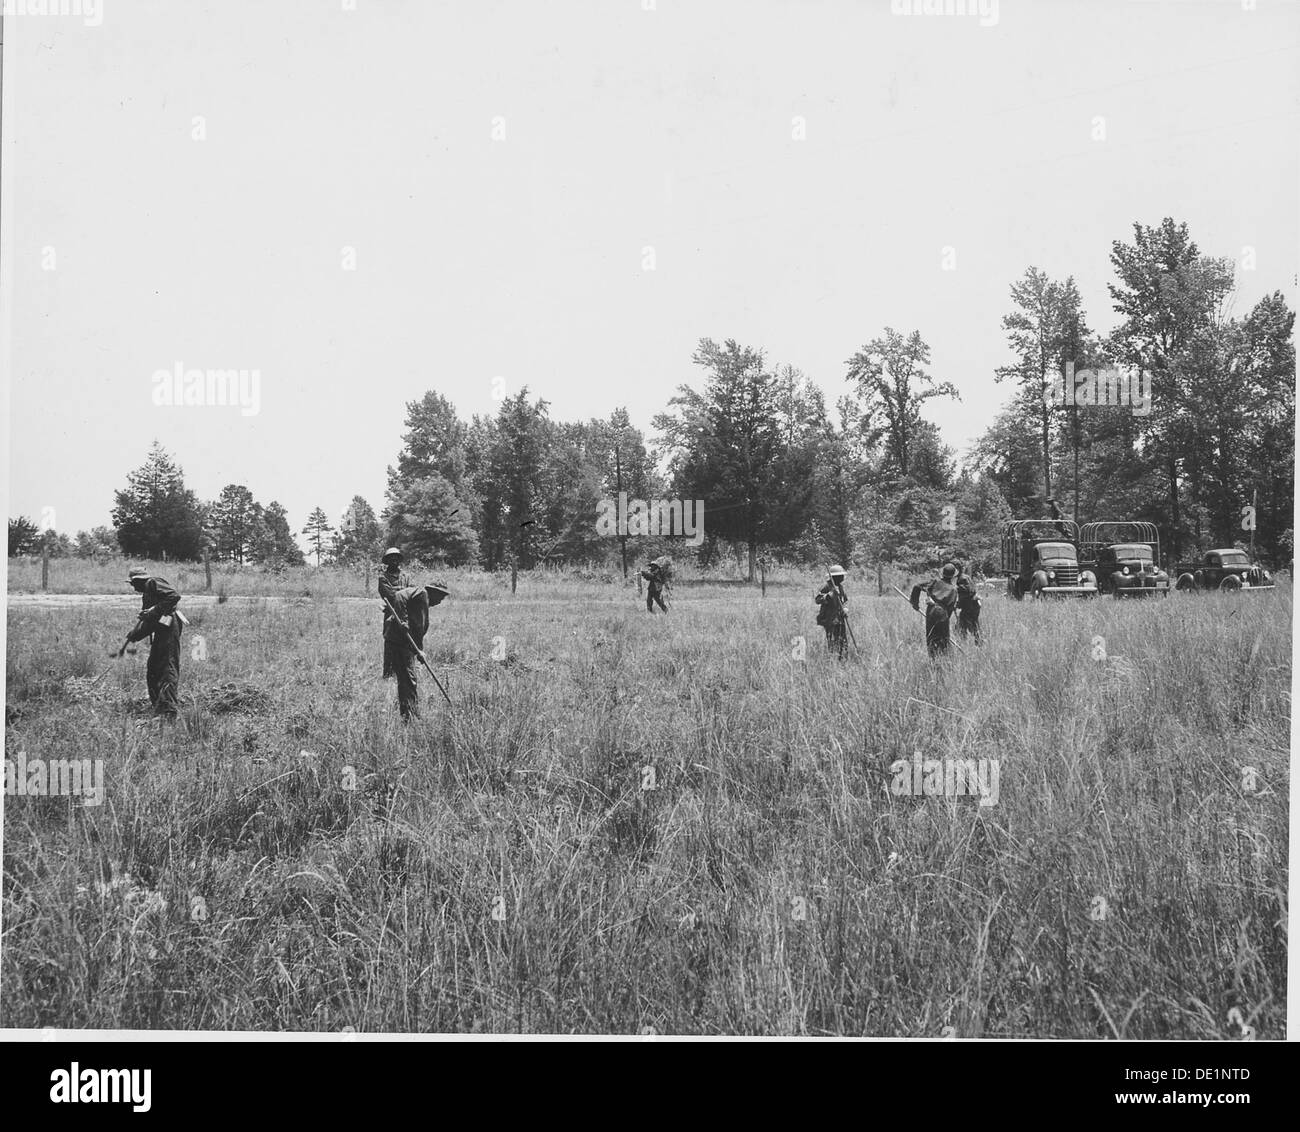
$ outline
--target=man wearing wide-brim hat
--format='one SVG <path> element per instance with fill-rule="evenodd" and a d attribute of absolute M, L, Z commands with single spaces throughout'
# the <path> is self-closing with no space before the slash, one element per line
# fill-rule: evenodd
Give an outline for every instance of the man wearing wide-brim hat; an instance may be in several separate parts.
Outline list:
<path fill-rule="evenodd" d="M 448 588 L 439 581 L 421 586 L 411 585 L 400 568 L 402 556 L 398 548 L 390 548 L 383 557 L 384 569 L 379 578 L 379 592 L 385 603 L 384 640 L 384 676 L 394 675 L 398 683 L 398 703 L 403 722 L 419 716 L 419 694 L 417 680 L 417 649 L 422 650 L 429 625 L 429 610 L 443 601 L 449 594 Z"/>
<path fill-rule="evenodd" d="M 381 558 L 381 569 L 378 580 L 378 585 L 381 598 L 391 599 L 393 592 L 411 586 L 411 581 L 402 568 L 403 555 L 401 550 L 396 546 L 387 548 Z M 383 678 L 388 679 L 395 675 L 392 667 L 390 651 L 385 643 L 383 662 Z M 392 615 L 385 605 L 381 632 L 387 642 L 387 625 Z"/>
<path fill-rule="evenodd" d="M 647 581 L 646 609 L 648 613 L 654 614 L 654 604 L 658 604 L 665 614 L 669 611 L 662 597 L 663 588 L 670 585 L 672 573 L 672 559 L 666 555 L 650 561 L 641 571 L 641 577 Z"/>
<path fill-rule="evenodd" d="M 121 656 L 128 644 L 150 637 L 151 641 L 146 670 L 147 691 L 156 713 L 175 719 L 178 708 L 179 674 L 181 637 L 184 618 L 177 609 L 181 595 L 167 580 L 140 567 L 129 569 L 127 583 L 142 596 L 142 610 L 117 655 Z"/>
<path fill-rule="evenodd" d="M 844 657 L 847 646 L 847 607 L 849 599 L 845 589 L 846 572 L 842 566 L 835 564 L 830 567 L 827 580 L 814 595 L 814 601 L 820 607 L 816 621 L 825 631 L 828 649 L 837 656 Z"/>

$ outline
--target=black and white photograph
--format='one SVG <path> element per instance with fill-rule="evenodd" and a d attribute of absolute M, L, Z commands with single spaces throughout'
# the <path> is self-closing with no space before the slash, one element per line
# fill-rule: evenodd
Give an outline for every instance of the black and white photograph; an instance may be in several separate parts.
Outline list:
<path fill-rule="evenodd" d="M 0 1023 L 7 1041 L 207 1034 L 364 1045 L 380 1036 L 542 1040 L 866 1039 L 880 1044 L 1022 1042 L 1075 1059 L 1106 1043 L 1185 1042 L 1225 1049 L 1287 1040 L 1297 273 L 1300 269 L 1300 2 L 1256 0 L 3 0 L 0 51 L 0 312 L 7 523 Z M 1249 1105 L 1250 1080 L 1170 1075 L 1134 1054 L 1127 1081 L 1096 1078 L 1107 1107 Z M 48 1101 L 147 1107 L 147 1086 L 80 1058 L 51 1074 Z"/>

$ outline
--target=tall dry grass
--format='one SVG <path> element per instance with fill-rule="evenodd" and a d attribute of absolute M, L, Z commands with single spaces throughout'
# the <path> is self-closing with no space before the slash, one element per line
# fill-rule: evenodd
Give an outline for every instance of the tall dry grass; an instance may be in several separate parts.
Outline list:
<path fill-rule="evenodd" d="M 594 584 L 559 601 L 498 594 L 437 609 L 429 651 L 456 704 L 449 714 L 425 680 L 425 719 L 407 730 L 396 719 L 393 684 L 379 681 L 378 610 L 351 601 L 234 602 L 197 609 L 185 644 L 182 722 L 172 731 L 140 720 L 144 654 L 113 664 L 104 653 L 125 628 L 105 609 L 9 612 L 7 756 L 105 758 L 109 800 L 97 810 L 59 799 L 6 799 L 2 1024 L 230 1029 L 621 1032 L 1234 1038 L 1233 1007 L 1262 1038 L 1284 1035 L 1290 590 L 1238 599 L 1179 596 L 1156 604 L 985 602 L 986 643 L 931 664 L 921 642 L 921 619 L 898 598 L 854 602 L 858 651 L 844 664 L 824 654 L 808 583 L 768 591 L 678 587 L 671 617 L 648 617 L 632 592 Z M 926 755 L 999 759 L 999 802 L 891 795 L 889 764 L 918 750 Z M 1243 789 L 1243 766 L 1256 768 L 1255 790 Z"/>

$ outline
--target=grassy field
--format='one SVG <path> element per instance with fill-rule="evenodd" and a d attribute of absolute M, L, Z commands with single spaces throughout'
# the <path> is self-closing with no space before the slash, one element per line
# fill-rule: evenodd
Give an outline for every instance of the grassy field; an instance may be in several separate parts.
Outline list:
<path fill-rule="evenodd" d="M 103 758 L 108 797 L 96 808 L 65 798 L 7 797 L 4 811 L 3 1026 L 405 1031 L 608 1032 L 1186 1038 L 1284 1037 L 1291 594 L 1176 596 L 1160 603 L 1021 603 L 985 598 L 986 644 L 930 663 L 917 616 L 898 598 L 854 602 L 858 649 L 845 664 L 826 657 L 807 580 L 773 589 L 678 587 L 671 617 L 647 617 L 632 591 L 608 585 L 463 586 L 435 613 L 429 652 L 456 705 L 450 714 L 425 677 L 425 719 L 405 730 L 396 719 L 394 683 L 379 680 L 379 614 L 372 604 L 330 598 L 195 604 L 185 640 L 180 724 L 162 728 L 142 711 L 144 654 L 108 659 L 131 617 L 120 608 L 9 609 L 6 758 Z M 891 762 L 922 756 L 998 759 L 998 801 L 891 794 Z"/>

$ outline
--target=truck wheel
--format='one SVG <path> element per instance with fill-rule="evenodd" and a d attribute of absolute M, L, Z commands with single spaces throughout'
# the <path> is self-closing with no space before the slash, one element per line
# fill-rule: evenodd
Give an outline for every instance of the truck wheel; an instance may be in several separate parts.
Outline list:
<path fill-rule="evenodd" d="M 1220 591 L 1227 592 L 1239 591 L 1241 588 L 1241 579 L 1235 575 L 1228 575 L 1223 578 L 1219 586 Z"/>
<path fill-rule="evenodd" d="M 1180 591 L 1191 591 L 1196 589 L 1196 582 L 1192 574 L 1188 573 L 1184 573 L 1178 577 L 1176 584 L 1176 589 Z"/>

